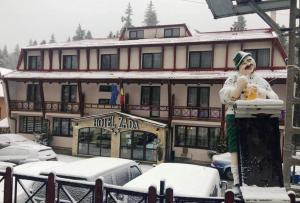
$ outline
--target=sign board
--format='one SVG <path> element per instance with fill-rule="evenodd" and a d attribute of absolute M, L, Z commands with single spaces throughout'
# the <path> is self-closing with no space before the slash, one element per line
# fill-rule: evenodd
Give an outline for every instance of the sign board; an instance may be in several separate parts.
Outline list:
<path fill-rule="evenodd" d="M 139 128 L 138 121 L 132 119 L 128 117 L 125 117 L 121 116 L 115 117 L 115 115 L 105 116 L 107 117 L 95 118 L 94 121 L 94 127 L 106 128 L 113 129 L 123 129 L 138 130 Z"/>

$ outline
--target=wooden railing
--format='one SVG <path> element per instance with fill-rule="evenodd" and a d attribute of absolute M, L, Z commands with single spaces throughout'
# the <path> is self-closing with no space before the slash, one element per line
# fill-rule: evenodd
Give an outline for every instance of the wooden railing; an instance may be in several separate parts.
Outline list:
<path fill-rule="evenodd" d="M 173 108 L 173 117 L 176 118 L 184 118 L 202 120 L 212 120 L 221 121 L 222 112 L 222 108 L 212 107 L 205 108 L 201 107 L 192 107 L 180 106 L 176 106 L 174 107 Z"/>
<path fill-rule="evenodd" d="M 20 100 L 11 100 L 9 104 L 10 105 L 10 109 L 14 111 L 41 111 L 42 107 L 41 102 L 22 101 Z"/>
<path fill-rule="evenodd" d="M 79 104 L 80 103 L 74 102 L 75 103 L 60 102 L 46 101 L 45 104 L 45 110 L 46 112 L 63 113 L 80 113 Z"/>

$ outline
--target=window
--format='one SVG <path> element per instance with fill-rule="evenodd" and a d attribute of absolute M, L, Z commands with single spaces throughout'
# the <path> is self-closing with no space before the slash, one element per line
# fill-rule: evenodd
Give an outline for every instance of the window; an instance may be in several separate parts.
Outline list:
<path fill-rule="evenodd" d="M 116 54 L 105 54 L 101 55 L 101 69 L 106 70 L 114 69 L 118 69 L 119 65 L 118 64 L 118 55 Z"/>
<path fill-rule="evenodd" d="M 152 86 L 142 86 L 141 93 L 141 105 L 160 105 L 160 87 Z"/>
<path fill-rule="evenodd" d="M 54 136 L 61 136 L 68 137 L 72 137 L 72 128 L 71 119 L 69 118 L 53 118 L 53 127 L 52 132 Z"/>
<path fill-rule="evenodd" d="M 247 49 L 243 51 L 247 52 L 251 53 L 251 54 L 253 58 L 256 62 L 257 67 L 262 67 L 264 68 L 269 67 L 270 57 L 270 49 Z"/>
<path fill-rule="evenodd" d="M 111 92 L 112 90 L 112 86 L 110 85 L 100 85 L 99 87 L 99 91 L 104 92 Z"/>
<path fill-rule="evenodd" d="M 209 96 L 210 88 L 208 87 L 188 87 L 188 91 L 187 106 L 190 107 L 198 107 L 194 109 L 197 110 L 198 110 L 198 116 L 204 118 L 210 117 L 209 116 Z"/>
<path fill-rule="evenodd" d="M 166 28 L 168 29 L 164 29 L 164 37 L 168 38 L 169 37 L 179 37 L 180 35 L 180 28 Z"/>
<path fill-rule="evenodd" d="M 45 125 L 47 125 L 47 122 L 40 117 L 26 116 L 20 116 L 19 125 L 19 131 L 22 133 L 31 133 L 38 132 L 38 133 L 42 132 L 42 128 L 46 126 L 42 126 Z"/>
<path fill-rule="evenodd" d="M 220 128 L 206 127 L 186 126 L 175 126 L 175 146 L 180 147 L 204 148 L 211 149 L 215 149 L 220 136 Z"/>
<path fill-rule="evenodd" d="M 77 55 L 64 55 L 63 58 L 63 69 L 66 70 L 71 70 L 78 69 L 78 62 Z"/>
<path fill-rule="evenodd" d="M 200 52 L 190 52 L 189 55 L 189 68 L 211 68 L 212 66 L 212 51 L 202 51 Z"/>
<path fill-rule="evenodd" d="M 63 85 L 62 88 L 62 102 L 65 103 L 73 103 L 77 101 L 77 85 Z"/>
<path fill-rule="evenodd" d="M 32 102 L 39 102 L 41 101 L 40 90 L 40 86 L 37 84 L 28 84 L 27 87 L 27 101 Z"/>
<path fill-rule="evenodd" d="M 146 53 L 144 54 L 143 55 L 143 68 L 147 69 L 156 68 L 161 68 L 162 66 L 162 58 L 161 53 Z"/>
<path fill-rule="evenodd" d="M 131 166 L 130 168 L 131 180 L 137 177 L 142 174 L 140 170 L 138 170 L 140 169 L 136 167 L 138 166 Z"/>
<path fill-rule="evenodd" d="M 99 105 L 109 105 L 110 103 L 110 99 L 99 99 L 98 102 Z"/>
<path fill-rule="evenodd" d="M 42 67 L 41 60 L 41 56 L 29 56 L 28 59 L 28 70 L 40 70 Z"/>
<path fill-rule="evenodd" d="M 129 39 L 143 39 L 144 37 L 144 30 L 136 30 L 134 31 L 130 31 L 129 34 Z"/>

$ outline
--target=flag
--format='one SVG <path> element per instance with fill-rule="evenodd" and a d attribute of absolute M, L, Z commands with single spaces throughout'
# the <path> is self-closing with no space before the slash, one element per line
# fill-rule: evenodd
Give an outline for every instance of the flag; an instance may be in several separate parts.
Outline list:
<path fill-rule="evenodd" d="M 120 89 L 120 103 L 123 108 L 125 104 L 125 95 L 123 85 Z"/>
<path fill-rule="evenodd" d="M 119 92 L 117 86 L 116 85 L 112 85 L 111 88 L 111 94 L 110 105 L 116 105 L 116 103 L 118 96 Z"/>

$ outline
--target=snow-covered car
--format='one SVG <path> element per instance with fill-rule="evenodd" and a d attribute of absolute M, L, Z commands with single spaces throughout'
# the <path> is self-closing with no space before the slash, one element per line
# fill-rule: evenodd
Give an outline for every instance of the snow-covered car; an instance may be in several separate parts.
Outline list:
<path fill-rule="evenodd" d="M 22 144 L 17 145 L 14 145 L 10 146 L 0 149 L 0 161 L 9 162 L 17 164 L 21 164 L 29 162 L 40 161 L 55 161 L 57 160 L 57 156 L 55 152 L 53 151 L 51 147 L 46 146 L 37 144 Z"/>
<path fill-rule="evenodd" d="M 216 197 L 221 196 L 221 184 L 220 177 L 218 171 L 214 168 L 191 164 L 169 163 L 162 163 L 151 169 L 124 185 L 123 188 L 133 191 L 139 191 L 147 193 L 149 186 L 155 186 L 158 192 L 160 189 L 160 181 L 165 180 L 165 189 L 169 187 L 174 188 L 174 196 L 178 196 L 201 197 Z M 128 196 L 124 197 L 122 202 L 141 202 L 142 197 L 134 196 Z"/>
<path fill-rule="evenodd" d="M 36 143 L 29 139 L 19 134 L 10 133 L 8 134 L 0 134 L 0 149 L 8 146 L 22 144 L 36 144 Z"/>
<path fill-rule="evenodd" d="M 219 171 L 221 177 L 223 177 L 230 180 L 233 180 L 233 178 L 231 170 L 231 163 L 230 154 L 228 151 L 227 153 L 217 154 L 218 155 L 213 155 L 212 160 L 211 166 Z"/>
<path fill-rule="evenodd" d="M 121 186 L 140 175 L 142 173 L 140 168 L 136 162 L 131 160 L 118 158 L 106 157 L 95 157 L 72 162 L 53 168 L 46 168 L 40 171 L 40 175 L 47 175 L 51 172 L 54 172 L 57 178 L 62 178 L 67 181 L 69 180 L 71 182 L 80 181 L 80 183 L 89 182 L 89 183 L 94 182 L 99 178 L 103 178 L 104 183 L 109 184 Z M 67 192 L 74 200 L 73 202 L 77 202 L 82 198 L 85 193 L 87 195 L 88 189 L 79 187 L 71 186 L 64 186 L 64 188 Z M 45 192 L 41 190 L 34 198 L 35 202 L 44 202 L 45 198 Z M 60 189 L 60 202 L 72 202 L 66 194 Z M 41 184 L 39 183 L 33 183 L 29 190 L 34 193 L 40 188 Z M 89 194 L 83 200 L 79 201 L 83 203 L 88 203 L 92 202 L 93 195 Z"/>

